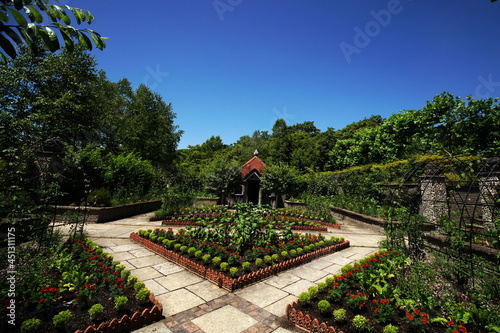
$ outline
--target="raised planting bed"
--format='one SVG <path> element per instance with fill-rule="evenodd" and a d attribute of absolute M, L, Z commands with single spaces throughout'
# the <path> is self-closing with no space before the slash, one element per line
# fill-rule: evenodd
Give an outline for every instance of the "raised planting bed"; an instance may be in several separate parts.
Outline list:
<path fill-rule="evenodd" d="M 326 221 L 316 214 L 307 212 L 290 209 L 267 209 L 262 211 L 262 217 L 269 223 L 275 224 L 275 227 L 280 229 L 289 227 L 295 230 L 320 231 L 326 231 L 330 228 L 335 228 L 340 229 L 340 225 Z M 182 209 L 176 214 L 161 217 L 159 216 L 152 217 L 151 220 L 163 220 L 162 224 L 166 226 L 182 226 L 211 225 L 222 223 L 230 223 L 233 221 L 235 212 L 227 210 L 227 208 L 223 208 L 211 206 L 212 207 L 194 208 Z"/>
<path fill-rule="evenodd" d="M 335 238 L 325 241 L 324 237 L 312 235 L 301 236 L 297 234 L 295 239 L 287 244 L 280 242 L 277 247 L 271 245 L 267 248 L 258 247 L 245 251 L 241 255 L 232 248 L 191 238 L 182 229 L 177 235 L 170 230 L 156 229 L 150 233 L 142 230 L 129 236 L 135 242 L 190 271 L 229 291 L 233 291 L 283 271 L 300 265 L 330 253 L 349 247 L 349 242 L 339 238 Z M 227 267 L 221 269 L 221 265 Z M 219 260 L 212 260 L 219 257 Z M 190 244 L 190 246 L 181 244 Z"/>
<path fill-rule="evenodd" d="M 498 299 L 485 300 L 486 295 L 469 295 L 463 291 L 453 290 L 453 286 L 439 275 L 441 269 L 447 274 L 442 266 L 432 267 L 429 274 L 412 274 L 414 264 L 408 258 L 393 251 L 382 250 L 353 265 L 348 265 L 342 268 L 341 273 L 326 278 L 326 280 L 300 294 L 298 300 L 288 305 L 286 311 L 288 320 L 297 327 L 307 332 L 334 332 L 338 333 L 363 332 L 392 332 L 399 333 L 430 332 L 435 333 L 494 332 L 499 329 L 498 311 L 500 307 Z M 416 289 L 420 292 L 420 296 L 415 296 Z M 421 294 L 434 295 L 425 298 Z"/>
<path fill-rule="evenodd" d="M 162 319 L 162 304 L 155 299 L 154 295 L 123 266 L 91 241 L 77 239 L 68 242 L 58 248 L 37 253 L 18 253 L 17 261 L 14 265 L 18 271 L 16 282 L 15 311 L 15 320 L 10 322 L 11 317 L 3 315 L 0 324 L 0 332 L 35 332 L 39 333 L 66 332 L 88 333 L 95 332 L 129 332 Z M 13 301 L 6 298 L 2 310 L 8 314 L 12 312 L 9 308 Z M 4 285 L 2 285 L 1 293 L 3 297 L 9 297 L 5 292 Z M 0 274 L 3 275 L 9 272 L 4 270 Z M 30 261 L 29 255 L 36 259 Z"/>

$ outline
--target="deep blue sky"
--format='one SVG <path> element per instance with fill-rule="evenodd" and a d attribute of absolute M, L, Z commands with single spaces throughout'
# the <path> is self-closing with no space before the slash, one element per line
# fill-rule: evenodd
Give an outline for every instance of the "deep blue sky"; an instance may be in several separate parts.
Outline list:
<path fill-rule="evenodd" d="M 175 122 L 184 133 L 178 148 L 202 143 L 212 135 L 220 135 L 226 144 L 234 143 L 240 136 L 252 134 L 254 130 L 270 130 L 276 118 L 284 118 L 289 125 L 312 120 L 321 131 L 331 127 L 337 129 L 375 114 L 387 117 L 404 109 L 420 109 L 436 95 L 444 91 L 463 97 L 470 95 L 479 98 L 500 96 L 500 3 L 492 3 L 488 0 L 382 0 L 271 0 L 134 0 L 61 0 L 63 4 L 90 10 L 96 19 L 90 27 L 108 38 L 105 51 L 93 50 L 99 67 L 106 71 L 112 82 L 127 77 L 135 87 L 144 82 L 171 104 L 177 116 Z"/>

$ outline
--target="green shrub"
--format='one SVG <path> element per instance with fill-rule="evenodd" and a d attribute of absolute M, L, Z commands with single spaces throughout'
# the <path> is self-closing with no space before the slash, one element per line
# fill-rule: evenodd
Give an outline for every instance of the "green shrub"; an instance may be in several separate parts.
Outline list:
<path fill-rule="evenodd" d="M 268 255 L 266 255 L 265 257 L 264 255 L 264 260 L 266 264 L 271 264 L 272 262 L 272 257 Z"/>
<path fill-rule="evenodd" d="M 328 288 L 329 286 L 329 288 L 333 287 L 335 280 L 332 276 L 330 276 L 326 278 L 325 281 L 325 282 Z"/>
<path fill-rule="evenodd" d="M 225 262 L 221 262 L 219 267 L 221 271 L 225 272 L 226 271 L 227 271 L 229 264 L 230 263 Z"/>
<path fill-rule="evenodd" d="M 341 308 L 333 311 L 333 316 L 336 322 L 342 323 L 345 321 L 347 312 L 345 309 Z"/>
<path fill-rule="evenodd" d="M 323 315 L 330 313 L 331 309 L 331 304 L 326 300 L 322 300 L 318 302 L 318 308 Z"/>
<path fill-rule="evenodd" d="M 304 249 L 299 247 L 299 248 L 296 249 L 297 253 L 298 257 L 299 256 L 303 253 Z"/>
<path fill-rule="evenodd" d="M 121 263 L 118 261 L 113 261 L 112 264 L 111 263 L 113 269 L 116 269 L 116 265 L 117 266 Z"/>
<path fill-rule="evenodd" d="M 130 274 L 130 270 L 126 269 L 125 269 L 121 271 L 120 274 L 121 278 L 124 278 L 122 279 L 127 280 Z"/>
<path fill-rule="evenodd" d="M 187 251 L 187 253 L 191 256 L 195 255 L 193 254 L 198 250 L 194 247 L 189 247 Z"/>
<path fill-rule="evenodd" d="M 106 188 L 100 188 L 92 189 L 89 193 L 87 197 L 87 201 L 91 204 L 89 205 L 99 207 L 111 206 L 112 196 L 112 194 L 110 190 Z"/>
<path fill-rule="evenodd" d="M 310 295 L 311 299 L 313 299 L 317 297 L 318 293 L 319 292 L 317 287 L 313 286 L 312 286 L 308 288 L 308 291 Z"/>
<path fill-rule="evenodd" d="M 147 288 L 143 288 L 139 290 L 136 295 L 136 299 L 141 303 L 145 303 L 149 302 L 149 298 L 150 292 Z"/>
<path fill-rule="evenodd" d="M 282 251 L 281 254 L 282 257 L 286 259 L 288 256 L 289 255 L 287 251 Z"/>
<path fill-rule="evenodd" d="M 100 304 L 94 304 L 88 311 L 89 315 L 91 320 L 95 320 L 100 318 L 104 312 L 104 306 Z"/>
<path fill-rule="evenodd" d="M 242 265 L 242 267 L 244 271 L 248 271 L 250 270 L 250 266 L 251 266 L 250 262 L 243 262 Z"/>
<path fill-rule="evenodd" d="M 21 328 L 21 333 L 33 333 L 38 331 L 41 325 L 41 320 L 37 318 L 33 318 L 26 320 L 22 323 Z"/>
<path fill-rule="evenodd" d="M 143 288 L 145 287 L 145 283 L 141 281 L 137 282 L 134 285 L 134 290 L 137 292 Z"/>
<path fill-rule="evenodd" d="M 275 253 L 276 254 L 272 254 L 271 259 L 272 257 L 272 261 L 277 262 L 279 259 L 279 255 Z"/>
<path fill-rule="evenodd" d="M 399 328 L 396 326 L 394 326 L 390 324 L 386 326 L 385 326 L 383 330 L 383 333 L 397 333 L 399 332 Z"/>
<path fill-rule="evenodd" d="M 119 264 L 121 265 L 116 265 L 115 270 L 116 272 L 121 273 L 121 271 L 125 269 L 126 267 L 125 265 Z"/>
<path fill-rule="evenodd" d="M 135 276 L 131 275 L 129 275 L 127 280 L 127 284 L 130 286 L 134 286 L 134 285 L 138 280 L 139 279 Z"/>
<path fill-rule="evenodd" d="M 128 302 L 128 298 L 125 296 L 118 296 L 114 298 L 114 300 L 115 308 L 118 310 L 124 310 L 126 307 Z"/>
<path fill-rule="evenodd" d="M 52 320 L 53 323 L 55 327 L 60 328 L 64 327 L 66 323 L 70 321 L 71 320 L 73 316 L 71 312 L 68 310 L 64 310 L 55 315 L 54 316 Z"/>
<path fill-rule="evenodd" d="M 182 245 L 183 244 L 177 243 L 174 244 L 174 249 L 175 251 L 179 251 Z"/>
<path fill-rule="evenodd" d="M 353 318 L 352 322 L 353 326 L 360 332 L 369 332 L 372 330 L 372 326 L 370 324 L 369 320 L 365 317 L 361 315 L 357 315 Z"/>
<path fill-rule="evenodd" d="M 327 284 L 325 282 L 321 282 L 319 283 L 318 283 L 317 287 L 319 292 L 322 293 L 326 292 L 328 288 Z"/>
<path fill-rule="evenodd" d="M 197 250 L 194 254 L 195 258 L 200 259 L 202 257 L 203 253 L 201 250 Z"/>
<path fill-rule="evenodd" d="M 302 292 L 299 296 L 299 298 L 298 299 L 300 304 L 304 305 L 308 305 L 310 303 L 311 299 L 310 294 L 307 292 Z"/>
<path fill-rule="evenodd" d="M 174 241 L 167 239 L 163 239 L 162 242 L 162 244 L 168 247 L 170 246 L 168 246 L 169 242 L 173 241 L 172 242 Z"/>
<path fill-rule="evenodd" d="M 255 261 L 255 265 L 258 267 L 261 267 L 263 264 L 263 259 L 259 258 L 258 257 Z"/>
<path fill-rule="evenodd" d="M 202 258 L 203 262 L 208 264 L 209 263 L 211 259 L 211 255 L 210 254 L 206 254 L 202 256 Z"/>
<path fill-rule="evenodd" d="M 289 253 L 291 257 L 293 257 L 297 256 L 297 251 L 295 249 L 291 249 Z"/>
<path fill-rule="evenodd" d="M 236 267 L 231 267 L 229 273 L 230 271 L 230 275 L 233 277 L 235 277 L 238 273 L 238 268 Z"/>
<path fill-rule="evenodd" d="M 188 250 L 188 246 L 184 245 L 182 245 L 179 249 L 181 252 L 186 253 Z"/>
<path fill-rule="evenodd" d="M 217 257 L 219 256 L 215 257 L 212 260 L 212 264 L 213 262 L 214 266 L 219 267 L 222 260 L 221 257 Z"/>

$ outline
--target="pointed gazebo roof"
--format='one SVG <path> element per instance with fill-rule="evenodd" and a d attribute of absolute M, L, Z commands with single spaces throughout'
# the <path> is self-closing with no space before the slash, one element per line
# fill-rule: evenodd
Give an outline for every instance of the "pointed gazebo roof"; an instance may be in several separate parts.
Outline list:
<path fill-rule="evenodd" d="M 263 171 L 266 167 L 265 163 L 258 157 L 258 153 L 257 149 L 254 153 L 254 157 L 252 158 L 244 164 L 243 163 L 242 170 L 242 177 L 245 181 L 254 171 L 258 174 L 259 177 L 263 175 Z"/>

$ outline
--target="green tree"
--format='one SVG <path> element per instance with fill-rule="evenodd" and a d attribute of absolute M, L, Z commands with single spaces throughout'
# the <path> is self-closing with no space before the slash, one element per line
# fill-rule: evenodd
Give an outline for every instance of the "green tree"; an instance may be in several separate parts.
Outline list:
<path fill-rule="evenodd" d="M 303 181 L 299 170 L 294 167 L 282 162 L 278 162 L 267 166 L 264 172 L 264 176 L 262 179 L 262 189 L 269 193 L 273 193 L 278 196 L 281 196 L 284 201 L 286 196 L 293 196 L 302 192 L 303 188 Z"/>
<path fill-rule="evenodd" d="M 3 51 L 0 55 L 0 61 L 5 64 L 8 57 L 15 58 L 18 54 L 16 47 L 27 45 L 35 55 L 43 51 L 40 47 L 39 40 L 41 40 L 44 48 L 54 52 L 63 47 L 60 42 L 61 36 L 67 49 L 72 51 L 76 43 L 85 48 L 92 51 L 93 45 L 102 50 L 106 46 L 103 37 L 98 33 L 89 29 L 77 29 L 70 25 L 73 17 L 78 26 L 83 23 L 90 24 L 94 21 L 93 15 L 86 10 L 58 4 L 58 0 L 53 1 L 57 4 L 49 4 L 49 0 L 0 0 L 0 47 Z M 60 36 L 54 31 L 59 31 Z"/>
<path fill-rule="evenodd" d="M 136 153 L 144 159 L 154 162 L 168 169 L 172 169 L 176 154 L 176 149 L 182 133 L 173 122 L 176 116 L 172 109 L 171 104 L 166 104 L 160 95 L 151 91 L 147 86 L 141 84 L 135 91 L 132 102 L 124 117 L 124 130 L 121 134 L 122 145 L 127 149 Z"/>
<path fill-rule="evenodd" d="M 205 188 L 209 191 L 221 197 L 221 203 L 224 204 L 228 195 L 233 192 L 238 190 L 242 182 L 241 173 L 241 166 L 236 160 L 228 160 L 224 158 L 217 158 L 209 165 L 204 175 L 205 183 Z"/>

